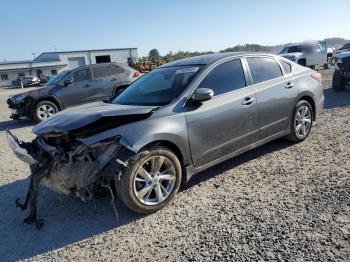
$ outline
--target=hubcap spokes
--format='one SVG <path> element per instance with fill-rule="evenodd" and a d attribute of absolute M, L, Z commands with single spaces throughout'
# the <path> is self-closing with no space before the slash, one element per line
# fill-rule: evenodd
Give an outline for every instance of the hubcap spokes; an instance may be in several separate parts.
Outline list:
<path fill-rule="evenodd" d="M 139 167 L 135 176 L 134 183 L 134 191 L 135 195 L 140 202 L 147 205 L 154 205 L 159 204 L 165 200 L 172 192 L 175 186 L 176 178 L 175 168 L 172 162 L 168 158 L 158 155 L 160 156 L 153 156 L 149 158 Z"/>
<path fill-rule="evenodd" d="M 295 120 L 295 129 L 296 133 L 299 137 L 303 137 L 307 135 L 311 127 L 312 119 L 311 113 L 310 109 L 306 106 L 301 106 L 297 112 Z"/>
<path fill-rule="evenodd" d="M 48 118 L 54 114 L 55 114 L 55 109 L 50 105 L 43 105 L 38 108 L 38 117 L 42 120 L 43 120 Z"/>

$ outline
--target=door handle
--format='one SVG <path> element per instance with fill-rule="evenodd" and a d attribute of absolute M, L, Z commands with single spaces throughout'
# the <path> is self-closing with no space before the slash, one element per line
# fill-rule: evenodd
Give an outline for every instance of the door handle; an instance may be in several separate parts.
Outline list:
<path fill-rule="evenodd" d="M 118 78 L 113 78 L 109 81 L 116 81 L 117 79 Z"/>
<path fill-rule="evenodd" d="M 85 84 L 83 87 L 85 88 L 91 86 L 89 84 Z"/>
<path fill-rule="evenodd" d="M 240 103 L 243 105 L 250 105 L 254 102 L 255 98 L 247 97 Z"/>
<path fill-rule="evenodd" d="M 288 82 L 285 87 L 285 88 L 289 89 L 293 87 L 294 85 L 294 83 L 290 82 Z"/>

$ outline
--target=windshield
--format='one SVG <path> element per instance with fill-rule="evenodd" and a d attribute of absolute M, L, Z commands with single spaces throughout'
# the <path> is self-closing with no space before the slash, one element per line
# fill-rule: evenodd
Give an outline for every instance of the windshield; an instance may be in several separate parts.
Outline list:
<path fill-rule="evenodd" d="M 45 85 L 55 85 L 59 83 L 64 77 L 70 73 L 70 71 L 63 71 L 61 72 L 49 80 Z"/>
<path fill-rule="evenodd" d="M 292 46 L 286 47 L 283 49 L 282 50 L 280 53 L 281 54 L 293 53 L 298 52 L 303 52 L 303 48 L 302 45 L 298 45 L 296 46 Z"/>
<path fill-rule="evenodd" d="M 200 70 L 202 66 L 194 65 L 189 66 L 182 66 L 163 68 L 156 69 L 145 75 L 129 86 L 126 90 L 113 100 L 112 104 L 135 105 L 147 105 L 162 106 L 168 104 L 182 92 Z"/>

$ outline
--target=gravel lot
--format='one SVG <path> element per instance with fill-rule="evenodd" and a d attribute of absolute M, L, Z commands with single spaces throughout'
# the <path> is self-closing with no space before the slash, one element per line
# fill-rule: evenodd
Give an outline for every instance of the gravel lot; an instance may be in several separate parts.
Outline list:
<path fill-rule="evenodd" d="M 22 222 L 28 211 L 23 212 L 15 208 L 14 200 L 18 197 L 24 198 L 28 185 L 29 169 L 10 152 L 5 140 L 4 130 L 11 127 L 20 138 L 30 139 L 32 123 L 28 120 L 14 121 L 8 119 L 9 113 L 5 102 L 8 96 L 19 90 L 0 90 L 0 261 L 9 261 L 26 259 L 42 261 L 53 260 L 114 260 L 118 261 L 133 260 L 154 260 L 165 259 L 173 261 L 218 260 L 265 260 L 269 259 L 286 260 L 350 260 L 350 92 L 335 93 L 329 88 L 332 70 L 321 70 L 324 79 L 326 102 L 324 111 L 308 140 L 300 144 L 293 144 L 280 139 L 216 166 L 194 177 L 188 186 L 181 191 L 171 205 L 158 213 L 147 216 L 138 215 L 130 212 L 118 202 L 119 218 L 118 223 L 108 198 L 86 203 L 42 189 L 39 199 L 39 215 L 46 220 L 46 225 L 40 231 Z"/>

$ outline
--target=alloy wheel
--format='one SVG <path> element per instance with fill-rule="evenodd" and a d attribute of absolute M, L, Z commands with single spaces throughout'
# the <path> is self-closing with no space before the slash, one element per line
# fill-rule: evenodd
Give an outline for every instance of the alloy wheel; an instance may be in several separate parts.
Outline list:
<path fill-rule="evenodd" d="M 157 205 L 161 203 L 167 199 L 173 191 L 175 187 L 176 181 L 176 174 L 175 167 L 171 160 L 164 156 L 160 155 L 156 155 L 150 157 L 143 162 L 139 167 L 134 177 L 134 184 L 133 182 L 134 192 L 137 200 L 146 205 Z"/>
<path fill-rule="evenodd" d="M 304 138 L 307 135 L 311 128 L 312 122 L 312 116 L 310 108 L 307 106 L 301 106 L 298 110 L 295 117 L 295 131 L 296 135 L 300 138 Z"/>
<path fill-rule="evenodd" d="M 44 104 L 37 108 L 37 115 L 40 120 L 44 120 L 48 118 L 56 113 L 56 111 L 54 107 L 48 104 Z"/>

